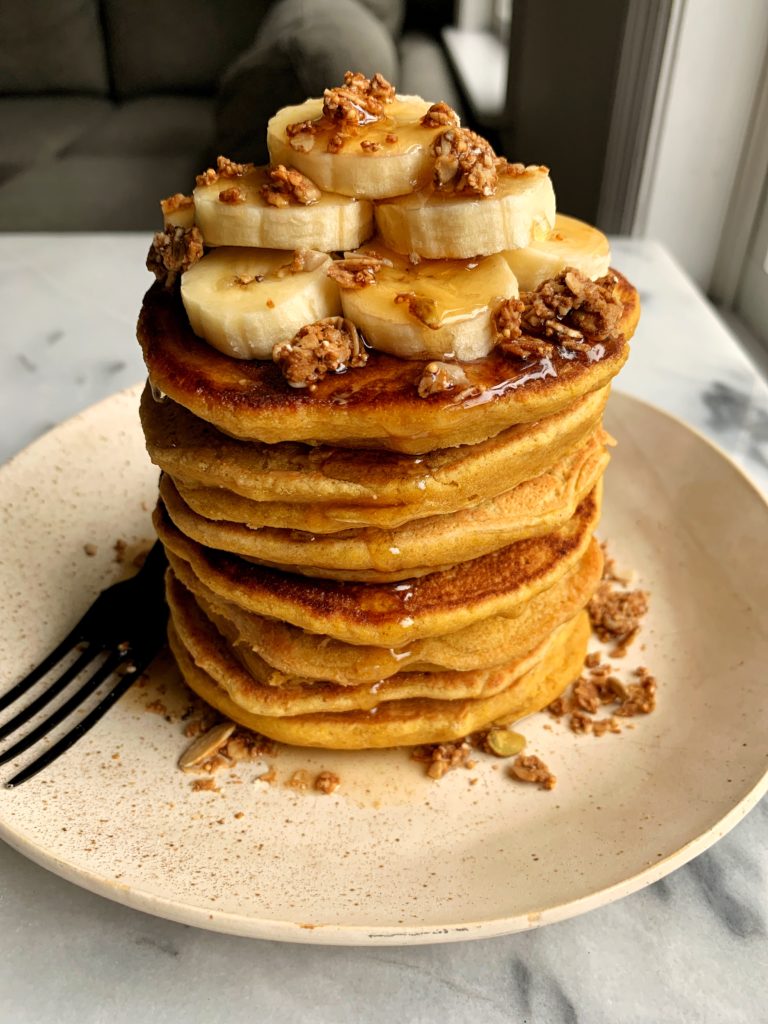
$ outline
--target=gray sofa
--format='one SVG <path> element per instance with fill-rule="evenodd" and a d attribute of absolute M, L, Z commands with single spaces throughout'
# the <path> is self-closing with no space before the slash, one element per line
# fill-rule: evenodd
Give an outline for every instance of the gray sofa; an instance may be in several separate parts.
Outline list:
<path fill-rule="evenodd" d="M 159 197 L 191 188 L 194 177 L 219 151 L 234 158 L 265 162 L 264 129 L 267 117 L 279 106 L 316 95 L 350 68 L 370 74 L 378 69 L 397 84 L 400 91 L 445 99 L 460 107 L 460 100 L 436 35 L 450 5 L 427 0 L 408 5 L 408 19 L 403 32 L 404 0 L 163 0 L 23 0 L 22 4 L 0 0 L 0 230 L 117 230 L 154 228 L 159 222 Z"/>

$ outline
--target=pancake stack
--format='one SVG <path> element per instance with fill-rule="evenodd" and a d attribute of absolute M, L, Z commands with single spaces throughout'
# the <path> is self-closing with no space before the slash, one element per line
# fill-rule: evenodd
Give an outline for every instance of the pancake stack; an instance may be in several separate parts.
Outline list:
<path fill-rule="evenodd" d="M 347 73 L 344 85 L 274 116 L 267 129 L 272 165 L 263 169 L 224 160 L 200 177 L 193 196 L 163 200 L 165 222 L 147 261 L 159 279 L 145 297 L 137 331 L 150 376 L 140 412 L 150 457 L 162 471 L 155 525 L 168 556 L 169 642 L 184 678 L 198 695 L 230 718 L 272 739 L 308 746 L 352 749 L 449 742 L 497 723 L 510 723 L 550 703 L 580 674 L 590 632 L 585 608 L 603 572 L 595 538 L 609 441 L 601 422 L 611 380 L 624 363 L 639 311 L 636 290 L 609 267 L 608 242 L 596 229 L 557 214 L 547 168 L 507 164 L 444 105 L 397 95 L 385 80 Z"/>

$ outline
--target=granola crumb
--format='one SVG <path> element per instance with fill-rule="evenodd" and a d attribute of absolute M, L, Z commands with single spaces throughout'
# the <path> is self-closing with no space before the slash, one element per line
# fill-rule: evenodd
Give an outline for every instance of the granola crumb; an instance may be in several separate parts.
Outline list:
<path fill-rule="evenodd" d="M 179 276 L 197 262 L 203 256 L 203 239 L 199 229 L 195 226 L 188 228 L 169 226 L 166 230 L 155 233 L 145 265 L 166 288 L 171 288 Z"/>
<path fill-rule="evenodd" d="M 258 776 L 256 781 L 260 781 L 270 785 L 274 784 L 277 780 L 277 772 L 274 766 L 270 766 L 268 770 Z"/>
<path fill-rule="evenodd" d="M 382 144 L 371 140 L 364 140 L 360 142 L 360 147 L 364 152 L 371 153 L 379 152 L 382 148 Z"/>
<path fill-rule="evenodd" d="M 443 101 L 432 104 L 420 121 L 421 125 L 428 128 L 455 126 L 459 126 L 459 118 L 456 112 L 447 104 Z"/>
<path fill-rule="evenodd" d="M 152 701 L 146 705 L 145 710 L 155 714 L 166 715 L 167 713 L 167 708 L 164 703 L 159 700 Z"/>
<path fill-rule="evenodd" d="M 638 634 L 641 620 L 648 610 L 648 593 L 640 589 L 630 590 L 617 589 L 610 580 L 602 580 L 587 607 L 594 632 L 602 642 L 615 641 L 616 645 L 611 652 L 611 656 L 617 658 L 625 656 L 628 647 Z"/>
<path fill-rule="evenodd" d="M 547 709 L 553 717 L 560 718 L 569 713 L 572 709 L 572 702 L 567 696 L 560 696 L 550 703 Z"/>
<path fill-rule="evenodd" d="M 219 788 L 216 782 L 213 778 L 202 778 L 193 780 L 191 784 L 191 788 L 193 792 L 208 791 L 218 792 Z"/>
<path fill-rule="evenodd" d="M 241 819 L 245 816 L 243 811 L 239 811 L 234 813 L 234 817 L 237 821 Z"/>
<path fill-rule="evenodd" d="M 128 546 L 126 541 L 122 539 L 117 539 L 113 545 L 114 555 L 114 562 L 121 564 L 125 561 L 127 546 Z"/>
<path fill-rule="evenodd" d="M 254 163 L 238 163 L 233 161 L 226 157 L 219 155 L 216 160 L 217 165 L 215 169 L 211 168 L 207 169 L 196 177 L 196 185 L 201 186 L 210 185 L 221 179 L 228 179 L 241 177 L 246 174 L 254 170 Z"/>
<path fill-rule="evenodd" d="M 310 392 L 330 372 L 338 373 L 351 368 L 363 367 L 369 355 L 353 322 L 343 317 L 329 317 L 304 326 L 297 333 L 290 341 L 277 343 L 273 349 L 272 356 L 289 385 L 296 388 L 307 388 Z"/>
<path fill-rule="evenodd" d="M 391 265 L 388 261 L 371 254 L 360 254 L 333 261 L 329 267 L 327 273 L 330 278 L 335 281 L 340 288 L 347 289 L 361 289 L 375 284 L 378 271 L 384 266 Z"/>
<path fill-rule="evenodd" d="M 245 202 L 246 196 L 242 189 L 235 187 L 230 187 L 219 192 L 218 197 L 219 201 L 228 205 L 237 205 Z"/>
<path fill-rule="evenodd" d="M 341 785 L 341 779 L 336 773 L 329 771 L 323 771 L 319 773 L 314 782 L 314 788 L 322 793 L 330 795 Z"/>
<path fill-rule="evenodd" d="M 165 216 L 175 213 L 181 210 L 188 209 L 194 206 L 194 200 L 192 196 L 181 193 L 176 193 L 168 197 L 161 199 L 160 203 L 162 212 Z"/>
<path fill-rule="evenodd" d="M 417 385 L 418 395 L 423 398 L 457 388 L 463 389 L 469 386 L 469 380 L 464 370 L 457 363 L 431 362 L 426 364 Z"/>
<path fill-rule="evenodd" d="M 238 728 L 228 740 L 222 752 L 234 764 L 245 761 L 254 761 L 259 760 L 266 756 L 274 756 L 278 747 L 275 742 L 260 734 L 246 729 Z"/>
<path fill-rule="evenodd" d="M 443 744 L 431 744 L 414 747 L 410 757 L 416 761 L 427 764 L 426 774 L 433 779 L 437 780 L 443 777 L 447 772 L 459 767 L 474 768 L 477 763 L 471 759 L 472 748 L 467 740 Z"/>
<path fill-rule="evenodd" d="M 322 194 L 319 188 L 307 177 L 294 168 L 279 164 L 268 171 L 269 181 L 261 187 L 260 194 L 267 203 L 276 207 L 285 207 L 293 203 L 304 205 L 311 205 L 319 201 Z"/>
<path fill-rule="evenodd" d="M 496 167 L 496 155 L 487 141 L 472 130 L 450 125 L 433 140 L 431 151 L 435 159 L 433 181 L 435 188 L 442 191 L 467 192 L 487 196 L 494 195 L 498 178 Z"/>
<path fill-rule="evenodd" d="M 398 135 L 394 133 L 387 133 L 385 137 L 385 142 L 391 145 L 398 143 Z"/>
<path fill-rule="evenodd" d="M 552 790 L 556 784 L 556 777 L 542 760 L 534 755 L 519 755 L 515 760 L 509 770 L 510 775 L 519 780 L 525 782 L 538 784 L 541 789 Z"/>
<path fill-rule="evenodd" d="M 286 784 L 288 787 L 300 790 L 304 790 L 310 787 L 311 779 L 309 773 L 303 769 L 295 770 Z"/>
<path fill-rule="evenodd" d="M 601 700 L 596 685 L 591 679 L 580 677 L 572 688 L 572 694 L 578 708 L 589 713 L 593 713 L 598 710 L 601 704 Z"/>
<path fill-rule="evenodd" d="M 92 543 L 87 543 L 83 546 L 83 550 L 87 557 L 93 557 L 97 555 L 98 549 L 96 545 Z"/>

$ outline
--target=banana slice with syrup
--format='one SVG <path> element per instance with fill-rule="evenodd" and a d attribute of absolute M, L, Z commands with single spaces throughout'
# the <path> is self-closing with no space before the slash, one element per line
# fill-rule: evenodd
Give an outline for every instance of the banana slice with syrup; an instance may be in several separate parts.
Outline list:
<path fill-rule="evenodd" d="M 181 297 L 193 331 L 220 351 L 237 359 L 271 359 L 273 346 L 278 342 L 291 337 L 304 325 L 340 313 L 339 289 L 326 273 L 332 259 L 325 253 L 309 250 L 297 250 L 292 259 L 282 250 L 223 247 L 209 252 L 181 276 Z"/>

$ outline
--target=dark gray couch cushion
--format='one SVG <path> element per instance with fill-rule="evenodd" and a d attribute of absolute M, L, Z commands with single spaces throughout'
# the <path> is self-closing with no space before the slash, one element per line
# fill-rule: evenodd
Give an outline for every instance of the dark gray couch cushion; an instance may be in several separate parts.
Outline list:
<path fill-rule="evenodd" d="M 262 26 L 253 45 L 238 58 L 222 79 L 217 106 L 217 139 L 219 151 L 235 159 L 267 162 L 265 126 L 278 107 L 298 103 L 311 96 L 319 96 L 330 84 L 341 83 L 345 71 L 350 69 L 370 75 L 378 71 L 391 80 L 397 82 L 398 60 L 394 41 L 382 23 L 356 0 L 282 0 L 272 10 Z"/>
<path fill-rule="evenodd" d="M 109 100 L 95 97 L 75 96 L 13 96 L 0 98 L 0 161 L 24 166 L 50 158 L 61 153 L 79 137 L 97 131 L 102 124 L 108 121 L 113 108 Z"/>
<path fill-rule="evenodd" d="M 16 2 L 5 0 L 0 5 L 0 93 L 18 94 L 72 92 L 106 94 L 108 90 L 105 50 L 99 21 L 97 0 L 20 0 Z"/>
<path fill-rule="evenodd" d="M 189 188 L 199 167 L 193 158 L 69 156 L 37 164 L 4 183 L 0 191 L 0 230 L 94 231 L 105 230 L 157 230 L 162 222 L 159 204 L 160 198 Z"/>
<path fill-rule="evenodd" d="M 136 156 L 167 156 L 192 157 L 200 163 L 199 171 L 210 161 L 213 136 L 213 100 L 200 97 L 180 96 L 155 96 L 129 100 L 115 107 L 112 116 L 73 144 L 68 151 L 70 155 Z"/>
<path fill-rule="evenodd" d="M 119 98 L 156 93 L 183 93 L 212 94 L 223 70 L 249 43 L 270 6 L 269 0 L 105 0 L 104 9 L 109 56 L 115 92 Z"/>

